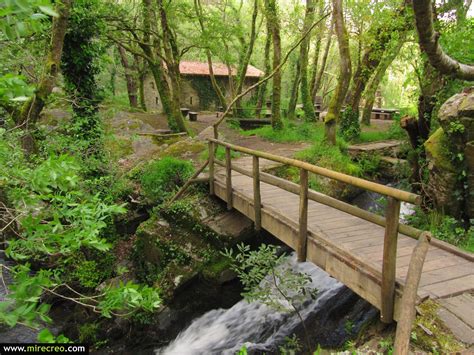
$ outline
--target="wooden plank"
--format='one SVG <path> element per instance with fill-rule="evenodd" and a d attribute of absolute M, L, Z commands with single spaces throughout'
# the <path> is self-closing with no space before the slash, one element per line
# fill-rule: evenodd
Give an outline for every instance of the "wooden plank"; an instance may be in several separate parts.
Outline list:
<path fill-rule="evenodd" d="M 460 260 L 452 256 L 448 255 L 449 256 L 442 256 L 432 260 L 426 260 L 424 265 L 423 272 L 427 272 L 435 270 L 447 268 L 448 267 L 462 264 L 462 259 Z M 404 266 L 397 269 L 397 275 L 406 275 L 408 270 L 408 266 Z"/>
<path fill-rule="evenodd" d="M 300 262 L 306 261 L 307 238 L 308 234 L 308 171 L 302 168 L 300 170 L 300 193 L 299 216 L 299 238 L 297 250 L 298 260 Z"/>
<path fill-rule="evenodd" d="M 474 273 L 473 264 L 467 262 L 463 264 L 458 264 L 453 266 L 426 272 L 424 272 L 421 279 L 420 286 L 425 286 L 436 283 L 450 280 L 469 275 Z"/>
<path fill-rule="evenodd" d="M 443 298 L 449 296 L 455 296 L 467 291 L 474 290 L 474 274 L 470 274 L 465 276 L 447 281 L 442 282 L 421 287 L 421 290 L 426 291 L 438 298 Z"/>
<path fill-rule="evenodd" d="M 382 271 L 382 278 L 381 297 L 382 301 L 380 318 L 383 323 L 391 323 L 393 320 L 395 291 L 396 265 L 397 240 L 398 236 L 398 230 L 400 207 L 400 201 L 392 197 L 388 197 L 387 200 L 386 218 L 387 224 L 385 229 L 383 258 Z"/>
<path fill-rule="evenodd" d="M 255 225 L 255 230 L 260 232 L 261 226 L 261 201 L 260 182 L 259 161 L 259 157 L 253 156 L 253 181 L 254 203 L 254 213 L 255 215 L 254 219 Z"/>

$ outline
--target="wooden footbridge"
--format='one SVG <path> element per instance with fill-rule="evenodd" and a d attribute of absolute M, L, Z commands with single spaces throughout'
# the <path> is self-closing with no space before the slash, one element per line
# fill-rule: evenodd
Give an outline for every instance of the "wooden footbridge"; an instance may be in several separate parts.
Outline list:
<path fill-rule="evenodd" d="M 299 261 L 308 261 L 317 265 L 365 299 L 381 311 L 381 320 L 388 323 L 400 318 L 401 302 L 412 254 L 417 248 L 417 238 L 427 233 L 399 223 L 400 202 L 419 204 L 421 199 L 418 195 L 333 171 L 293 159 L 238 146 L 214 139 L 209 139 L 209 171 L 210 193 L 226 201 L 229 209 L 235 208 L 254 221 L 256 230 L 265 229 L 297 252 Z M 474 256 L 436 239 L 432 238 L 427 252 L 416 293 L 418 302 L 427 297 L 442 298 L 460 294 L 474 288 Z M 319 175 L 387 196 L 388 202 L 385 217 L 378 216 L 341 201 L 308 189 L 308 177 L 310 173 Z M 272 162 L 294 166 L 300 169 L 300 184 L 296 184 L 261 171 Z M 225 147 L 225 161 L 217 160 L 215 154 L 217 146 Z M 243 153 L 248 156 L 232 159 L 232 151 Z"/>

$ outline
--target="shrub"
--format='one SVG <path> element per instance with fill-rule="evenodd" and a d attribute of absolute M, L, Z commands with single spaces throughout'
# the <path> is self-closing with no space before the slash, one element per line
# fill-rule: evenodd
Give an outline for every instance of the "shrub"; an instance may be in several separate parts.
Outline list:
<path fill-rule="evenodd" d="M 170 157 L 166 157 L 161 160 L 155 161 L 146 166 L 143 171 L 140 180 L 143 194 L 148 198 L 156 202 L 161 202 L 165 200 L 167 196 L 174 192 L 179 187 L 183 185 L 192 174 L 194 169 L 190 162 Z"/>

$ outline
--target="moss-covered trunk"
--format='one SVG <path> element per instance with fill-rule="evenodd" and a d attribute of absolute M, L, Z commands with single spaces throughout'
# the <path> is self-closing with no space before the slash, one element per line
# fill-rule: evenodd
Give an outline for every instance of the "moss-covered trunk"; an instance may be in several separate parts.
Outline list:
<path fill-rule="evenodd" d="M 122 65 L 124 69 L 124 74 L 126 82 L 127 92 L 129 100 L 130 105 L 133 109 L 138 107 L 138 102 L 137 91 L 138 87 L 137 82 L 135 76 L 134 69 L 129 63 L 125 49 L 119 45 L 118 48 L 119 53 Z"/>
<path fill-rule="evenodd" d="M 30 153 L 34 152 L 35 148 L 35 142 L 30 130 L 35 124 L 39 118 L 40 114 L 43 109 L 48 98 L 52 91 L 59 73 L 61 59 L 66 31 L 72 5 L 72 0 L 64 0 L 56 4 L 56 11 L 59 16 L 53 19 L 50 44 L 45 63 L 42 77 L 40 79 L 34 95 L 32 98 L 25 102 L 15 119 L 15 123 L 20 126 L 26 132 L 23 138 L 23 148 Z"/>
<path fill-rule="evenodd" d="M 401 48 L 405 42 L 406 37 L 406 33 L 404 33 L 402 38 L 395 42 L 389 45 L 383 58 L 364 92 L 365 103 L 362 116 L 362 123 L 370 126 L 370 121 L 372 110 L 375 100 L 376 92 L 379 85 L 384 76 L 386 71 L 398 54 Z"/>
<path fill-rule="evenodd" d="M 271 28 L 273 47 L 273 70 L 279 67 L 281 62 L 281 48 L 280 25 L 276 0 L 265 0 L 265 5 L 267 20 L 269 23 Z M 281 110 L 281 69 L 278 69 L 275 73 L 273 77 L 272 111 L 272 129 L 282 129 Z"/>
<path fill-rule="evenodd" d="M 271 29 L 267 20 L 267 31 L 265 43 L 264 54 L 264 64 L 265 76 L 269 75 L 271 71 L 270 59 L 270 52 L 272 40 L 271 33 Z M 261 86 L 260 84 L 258 91 L 258 95 L 256 107 L 256 116 L 260 118 L 263 105 L 265 100 L 267 88 L 267 80 Z"/>
<path fill-rule="evenodd" d="M 329 104 L 328 112 L 324 119 L 325 125 L 325 139 L 329 144 L 336 145 L 336 124 L 339 118 L 342 105 L 348 89 L 351 76 L 351 66 L 348 35 L 344 22 L 342 7 L 342 0 L 333 0 L 333 13 L 336 33 L 339 46 L 339 51 L 340 59 L 338 80 L 335 92 Z"/>
<path fill-rule="evenodd" d="M 311 37 L 310 33 L 304 39 L 301 44 L 300 49 L 301 80 L 300 84 L 301 86 L 301 97 L 306 120 L 313 121 L 315 118 L 315 114 L 309 86 L 308 69 L 309 46 Z M 303 33 L 306 33 L 308 31 L 314 20 L 314 4 L 313 0 L 306 0 L 306 9 L 303 29 Z"/>

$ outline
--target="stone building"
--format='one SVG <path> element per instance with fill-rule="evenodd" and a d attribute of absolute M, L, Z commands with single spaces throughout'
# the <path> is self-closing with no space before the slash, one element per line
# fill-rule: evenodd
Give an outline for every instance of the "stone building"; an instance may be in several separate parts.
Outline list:
<path fill-rule="evenodd" d="M 211 83 L 208 64 L 207 62 L 187 61 L 180 62 L 181 84 L 181 106 L 197 111 L 211 110 L 215 111 L 220 104 Z M 145 78 L 144 90 L 146 106 L 149 111 L 161 111 L 162 107 L 161 102 L 153 77 L 149 75 Z M 224 93 L 227 99 L 231 99 L 231 93 L 229 79 L 229 71 L 227 65 L 220 63 L 213 63 L 213 71 L 217 81 Z M 256 83 L 265 74 L 260 70 L 250 65 L 248 66 L 244 85 L 244 90 L 251 85 Z M 235 78 L 237 71 L 235 68 L 231 68 L 231 74 Z M 255 93 L 252 91 L 244 98 L 248 99 Z"/>

